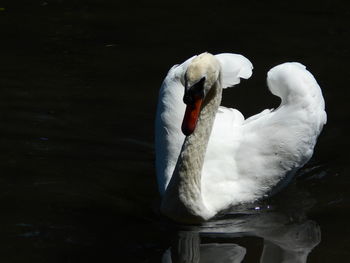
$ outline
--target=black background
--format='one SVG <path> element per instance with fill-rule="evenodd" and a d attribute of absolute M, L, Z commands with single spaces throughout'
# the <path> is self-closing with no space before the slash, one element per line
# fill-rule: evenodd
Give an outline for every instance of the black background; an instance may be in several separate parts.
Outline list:
<path fill-rule="evenodd" d="M 312 72 L 322 88 L 326 103 L 328 120 L 309 166 L 316 167 L 324 175 L 307 183 L 308 190 L 318 203 L 308 215 L 322 227 L 322 243 L 310 254 L 309 262 L 346 262 L 349 256 L 349 178 L 349 107 L 350 11 L 345 1 L 197 1 L 123 2 L 102 0 L 74 1 L 7 1 L 0 3 L 0 229 L 1 262 L 95 262 L 110 257 L 118 263 L 124 255 L 123 262 L 157 262 L 165 249 L 167 237 L 156 226 L 153 208 L 158 198 L 154 169 L 153 126 L 158 89 L 169 68 L 193 55 L 207 51 L 213 53 L 229 52 L 243 54 L 255 65 L 252 79 L 224 92 L 224 105 L 240 109 L 246 118 L 266 108 L 278 107 L 279 99 L 270 95 L 265 83 L 266 73 L 271 67 L 286 61 L 302 62 Z M 259 241 L 246 243 L 254 251 L 260 251 Z M 248 257 L 244 262 L 257 262 L 257 255 Z"/>

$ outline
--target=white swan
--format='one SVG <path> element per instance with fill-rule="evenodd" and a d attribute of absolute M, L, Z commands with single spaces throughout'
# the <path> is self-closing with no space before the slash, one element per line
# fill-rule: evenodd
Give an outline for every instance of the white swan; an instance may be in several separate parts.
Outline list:
<path fill-rule="evenodd" d="M 313 76 L 300 63 L 285 63 L 275 67 L 268 72 L 267 81 L 270 91 L 281 98 L 281 104 L 276 110 L 266 110 L 245 120 L 242 114 L 237 110 L 220 106 L 222 89 L 238 84 L 241 78 L 249 78 L 252 73 L 252 65 L 249 60 L 240 55 L 226 53 L 217 55 L 205 53 L 189 59 L 182 64 L 173 66 L 168 73 L 161 87 L 156 116 L 156 166 L 159 189 L 162 196 L 161 213 L 176 221 L 188 223 L 197 223 L 205 221 L 231 206 L 254 201 L 270 193 L 282 184 L 286 184 L 296 171 L 310 159 L 318 136 L 326 122 L 325 104 L 320 88 Z"/>

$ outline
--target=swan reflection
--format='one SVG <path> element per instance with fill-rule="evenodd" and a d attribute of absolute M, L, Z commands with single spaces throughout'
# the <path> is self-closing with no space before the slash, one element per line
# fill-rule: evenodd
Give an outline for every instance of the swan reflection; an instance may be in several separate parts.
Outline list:
<path fill-rule="evenodd" d="M 306 218 L 303 208 L 294 206 L 292 214 L 290 209 L 284 212 L 265 209 L 258 211 L 248 215 L 232 215 L 223 219 L 209 222 L 199 227 L 187 227 L 180 230 L 176 231 L 173 242 L 170 248 L 165 251 L 162 258 L 162 262 L 183 263 L 196 263 L 213 262 L 218 263 L 235 262 L 242 262 L 249 250 L 241 245 L 235 244 L 241 237 L 253 237 L 262 238 L 263 242 L 262 252 L 260 256 L 260 262 L 265 263 L 298 263 L 307 262 L 307 258 L 312 249 L 320 243 L 321 239 L 321 234 L 319 225 L 315 222 Z M 219 239 L 220 243 L 209 241 Z M 206 242 L 201 242 L 201 239 L 206 240 Z"/>

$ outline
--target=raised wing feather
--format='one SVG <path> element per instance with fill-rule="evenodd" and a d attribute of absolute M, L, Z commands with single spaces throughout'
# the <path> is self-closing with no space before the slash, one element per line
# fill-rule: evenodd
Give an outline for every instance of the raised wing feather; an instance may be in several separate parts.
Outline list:
<path fill-rule="evenodd" d="M 221 82 L 223 88 L 231 87 L 239 83 L 241 78 L 248 79 L 252 74 L 253 65 L 248 59 L 243 56 L 238 54 L 226 53 L 215 55 L 215 56 L 219 61 L 221 65 Z"/>

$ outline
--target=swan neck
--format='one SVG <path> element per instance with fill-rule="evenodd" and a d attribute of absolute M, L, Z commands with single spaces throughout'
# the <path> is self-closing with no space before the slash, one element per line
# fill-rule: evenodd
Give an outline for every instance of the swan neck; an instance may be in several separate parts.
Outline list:
<path fill-rule="evenodd" d="M 161 209 L 164 214 L 178 221 L 184 221 L 192 223 L 197 223 L 206 220 L 215 215 L 215 213 L 208 210 L 203 201 L 201 189 L 201 174 L 204 162 L 205 154 L 217 111 L 221 102 L 222 90 L 220 85 L 217 81 L 210 90 L 205 99 L 194 131 L 190 136 L 186 137 L 172 177 L 164 196 Z"/>

